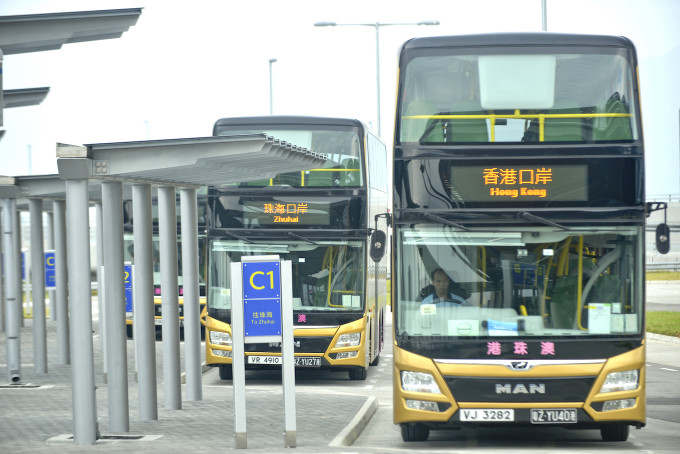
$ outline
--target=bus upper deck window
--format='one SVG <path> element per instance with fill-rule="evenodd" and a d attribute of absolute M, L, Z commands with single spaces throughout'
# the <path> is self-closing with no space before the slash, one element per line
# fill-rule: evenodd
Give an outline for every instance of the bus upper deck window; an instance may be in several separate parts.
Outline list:
<path fill-rule="evenodd" d="M 488 56 L 480 56 L 478 60 L 479 70 L 480 97 L 482 108 L 487 110 L 500 109 L 547 109 L 552 108 L 554 102 L 555 84 L 555 55 L 490 55 Z"/>

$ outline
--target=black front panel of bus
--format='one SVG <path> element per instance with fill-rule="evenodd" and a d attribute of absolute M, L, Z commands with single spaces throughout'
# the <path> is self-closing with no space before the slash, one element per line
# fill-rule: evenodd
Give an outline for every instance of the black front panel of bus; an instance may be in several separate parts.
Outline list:
<path fill-rule="evenodd" d="M 626 353 L 642 345 L 642 339 L 623 335 L 619 338 L 613 338 L 609 336 L 588 336 L 589 348 L 584 348 L 584 338 L 576 337 L 569 339 L 546 338 L 534 339 L 515 337 L 500 340 L 496 337 L 492 340 L 463 340 L 456 338 L 410 336 L 397 333 L 396 338 L 399 347 L 412 353 L 437 360 L 475 359 L 502 360 L 592 360 L 605 359 Z M 515 353 L 515 345 L 520 341 L 523 346 L 521 354 Z M 546 343 L 550 343 L 549 355 L 545 349 Z"/>
<path fill-rule="evenodd" d="M 334 311 L 322 312 L 308 311 L 304 309 L 295 309 L 293 312 L 293 320 L 296 327 L 306 328 L 338 326 L 354 322 L 364 317 L 364 312 L 360 310 L 354 311 Z M 209 308 L 208 316 L 225 323 L 231 324 L 231 309 L 215 309 Z"/>
<path fill-rule="evenodd" d="M 309 195 L 302 193 L 263 194 L 235 195 L 231 194 L 210 196 L 208 200 L 208 229 L 245 229 L 249 230 L 272 229 L 312 229 L 316 230 L 323 229 L 357 230 L 367 228 L 366 214 L 367 210 L 365 197 L 355 195 L 350 193 L 345 196 L 329 195 Z"/>
<path fill-rule="evenodd" d="M 638 157 L 584 158 L 567 159 L 561 158 L 512 158 L 501 158 L 467 159 L 443 159 L 439 158 L 404 160 L 395 160 L 395 209 L 426 209 L 430 210 L 540 208 L 569 208 L 626 207 L 639 206 L 644 203 L 644 191 L 641 185 L 643 174 L 642 160 Z"/>

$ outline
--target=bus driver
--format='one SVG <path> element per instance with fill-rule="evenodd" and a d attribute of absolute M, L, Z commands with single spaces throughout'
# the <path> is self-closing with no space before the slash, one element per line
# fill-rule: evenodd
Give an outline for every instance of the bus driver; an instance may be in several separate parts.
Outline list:
<path fill-rule="evenodd" d="M 424 297 L 421 304 L 430 304 L 444 302 L 452 303 L 460 305 L 469 306 L 470 304 L 466 302 L 464 298 L 458 294 L 454 293 L 453 289 L 450 287 L 451 281 L 449 277 L 443 269 L 437 267 L 431 274 L 431 286 L 432 292 Z"/>

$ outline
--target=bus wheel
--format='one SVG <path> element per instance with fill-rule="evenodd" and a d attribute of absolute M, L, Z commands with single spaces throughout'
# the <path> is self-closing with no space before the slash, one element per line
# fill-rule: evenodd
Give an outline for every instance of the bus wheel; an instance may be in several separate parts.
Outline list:
<path fill-rule="evenodd" d="M 400 424 L 402 438 L 404 442 L 425 441 L 429 438 L 429 428 L 423 424 L 415 423 L 410 423 L 408 424 Z"/>
<path fill-rule="evenodd" d="M 374 359 L 370 364 L 370 366 L 375 366 L 379 365 L 380 359 L 380 355 L 377 355 Z"/>
<path fill-rule="evenodd" d="M 362 367 L 358 367 L 360 368 L 350 369 L 349 372 L 349 376 L 351 380 L 365 380 L 367 377 L 367 369 Z"/>
<path fill-rule="evenodd" d="M 622 442 L 627 440 L 629 435 L 629 426 L 626 424 L 613 424 L 611 425 L 605 425 L 601 427 L 601 436 L 604 441 L 615 442 Z"/>
<path fill-rule="evenodd" d="M 133 337 L 133 326 L 131 325 L 126 325 L 127 337 L 128 339 L 132 339 Z"/>
<path fill-rule="evenodd" d="M 220 365 L 218 366 L 219 372 L 219 376 L 221 380 L 233 380 L 233 372 L 232 365 Z"/>

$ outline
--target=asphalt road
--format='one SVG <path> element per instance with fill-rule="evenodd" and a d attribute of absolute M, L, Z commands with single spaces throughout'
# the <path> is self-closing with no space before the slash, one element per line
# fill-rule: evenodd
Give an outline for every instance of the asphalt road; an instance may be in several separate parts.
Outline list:
<path fill-rule="evenodd" d="M 646 288 L 647 311 L 669 311 L 680 312 L 680 281 L 647 281 Z"/>

